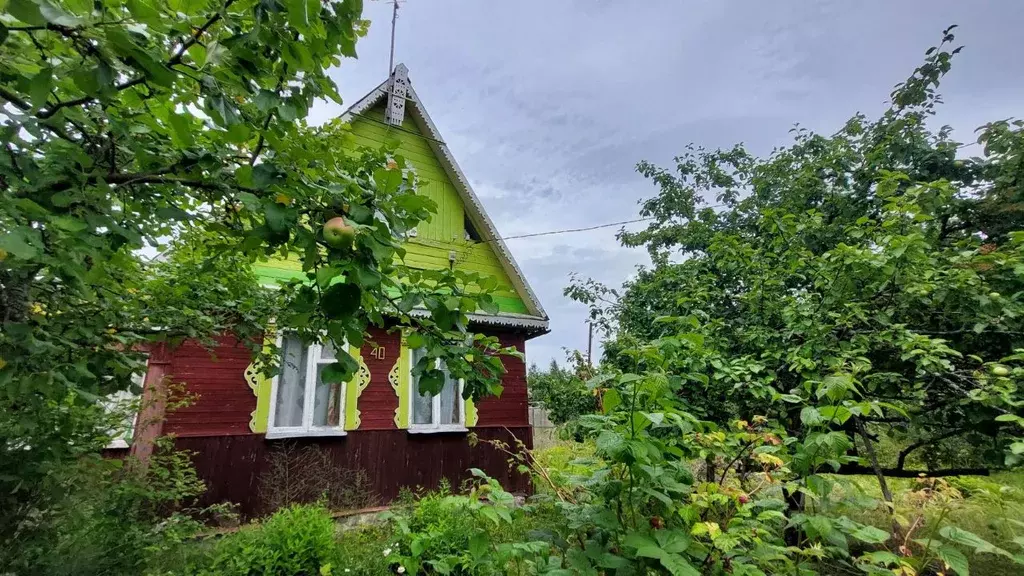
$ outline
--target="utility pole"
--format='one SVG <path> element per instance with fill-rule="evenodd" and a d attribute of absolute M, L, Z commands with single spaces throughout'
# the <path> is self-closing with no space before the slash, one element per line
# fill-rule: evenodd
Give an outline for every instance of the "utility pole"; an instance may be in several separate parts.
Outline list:
<path fill-rule="evenodd" d="M 588 337 L 587 358 L 588 366 L 591 372 L 593 372 L 592 355 L 593 328 L 593 324 L 592 320 L 588 322 Z"/>

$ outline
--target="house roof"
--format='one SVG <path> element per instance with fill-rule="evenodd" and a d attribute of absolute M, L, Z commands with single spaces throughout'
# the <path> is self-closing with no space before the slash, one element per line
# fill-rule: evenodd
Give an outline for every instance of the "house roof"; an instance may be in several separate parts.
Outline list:
<path fill-rule="evenodd" d="M 465 207 L 467 216 L 486 242 L 493 246 L 498 259 L 528 311 L 528 315 L 504 313 L 476 320 L 483 323 L 522 327 L 545 331 L 548 327 L 548 316 L 515 260 L 508 249 L 462 170 L 449 149 L 414 88 L 410 79 L 408 83 L 408 95 L 406 101 L 406 112 L 428 138 L 427 142 L 447 174 Z M 390 79 L 386 79 L 347 110 L 341 117 L 342 121 L 349 122 L 387 99 Z"/>

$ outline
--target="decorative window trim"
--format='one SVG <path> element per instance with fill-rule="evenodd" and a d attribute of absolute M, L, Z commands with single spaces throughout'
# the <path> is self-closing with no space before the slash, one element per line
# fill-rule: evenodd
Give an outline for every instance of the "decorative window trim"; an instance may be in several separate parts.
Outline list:
<path fill-rule="evenodd" d="M 342 400 L 338 413 L 339 423 L 334 426 L 316 426 L 312 424 L 316 385 L 316 374 L 318 365 L 330 363 L 321 358 L 322 343 L 305 344 L 306 362 L 305 386 L 302 412 L 303 422 L 302 426 L 275 426 L 277 407 L 277 397 L 282 371 L 278 372 L 271 380 L 269 400 L 269 411 L 265 438 L 270 439 L 278 439 L 302 437 L 335 437 L 347 435 L 346 426 L 349 399 L 347 387 L 354 382 L 342 382 L 338 397 Z M 279 333 L 276 337 L 278 350 L 283 350 L 284 336 Z M 349 347 L 346 341 L 341 348 L 346 351 Z"/>
<path fill-rule="evenodd" d="M 389 372 L 387 378 L 393 390 L 397 400 L 393 420 L 395 428 L 409 431 L 411 419 L 412 388 L 411 363 L 411 351 L 406 342 L 404 333 L 400 345 L 400 352 Z M 472 399 L 463 398 L 464 419 L 463 424 L 467 430 L 476 427 L 479 421 L 479 408 Z M 453 429 L 448 432 L 463 432 L 462 429 Z"/>
<path fill-rule="evenodd" d="M 462 396 L 464 388 L 464 379 L 458 379 L 459 423 L 447 424 L 434 423 L 428 424 L 414 424 L 414 406 L 413 399 L 418 393 L 416 386 L 416 379 L 412 372 L 413 365 L 412 360 L 412 350 L 410 350 L 408 372 L 409 419 L 408 432 L 412 434 L 426 434 L 450 432 L 468 432 L 466 421 L 467 412 L 466 408 L 467 402 Z M 439 420 L 440 411 L 441 393 L 431 396 L 432 420 Z M 441 359 L 435 359 L 435 368 L 441 369 Z"/>

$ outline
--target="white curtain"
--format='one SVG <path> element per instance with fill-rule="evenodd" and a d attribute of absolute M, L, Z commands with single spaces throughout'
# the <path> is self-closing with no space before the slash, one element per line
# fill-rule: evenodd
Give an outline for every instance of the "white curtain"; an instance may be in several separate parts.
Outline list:
<path fill-rule="evenodd" d="M 302 425 L 305 388 L 305 378 L 307 366 L 307 356 L 306 349 L 298 338 L 291 336 L 287 336 L 283 338 L 282 349 L 282 362 L 278 385 L 274 423 L 274 427 L 293 427 Z"/>
<path fill-rule="evenodd" d="M 412 424 L 429 424 L 433 423 L 432 408 L 432 396 L 421 394 L 419 390 L 419 378 L 417 377 L 412 379 Z M 425 348 L 411 350 L 411 367 L 415 367 L 419 361 L 425 354 Z"/>

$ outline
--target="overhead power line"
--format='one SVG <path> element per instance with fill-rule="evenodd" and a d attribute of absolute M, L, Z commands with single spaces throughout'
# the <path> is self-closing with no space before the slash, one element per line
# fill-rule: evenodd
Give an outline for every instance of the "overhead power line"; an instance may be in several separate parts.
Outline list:
<path fill-rule="evenodd" d="M 507 240 L 569 233 L 582 232 L 640 222 L 654 220 L 654 216 L 636 219 L 614 222 L 586 227 L 556 230 L 535 233 L 507 236 L 484 240 L 481 242 L 492 242 L 498 240 Z M 727 204 L 718 204 L 710 206 L 701 206 L 700 209 L 709 208 L 713 209 L 727 206 Z"/>
<path fill-rule="evenodd" d="M 581 232 L 605 228 L 650 220 L 654 218 L 649 217 L 623 221 L 615 222 L 587 227 L 569 229 L 555 230 L 536 233 L 508 236 L 484 240 L 484 242 L 492 242 L 498 240 L 508 240 L 568 233 Z"/>

